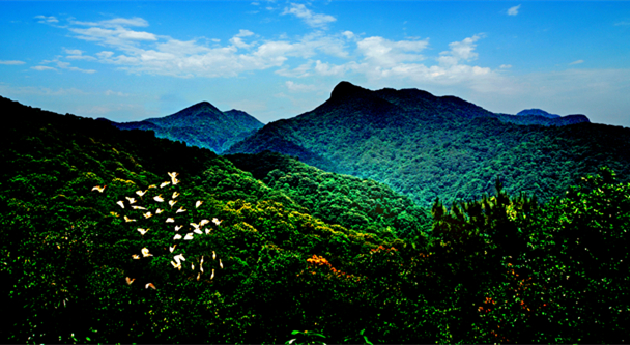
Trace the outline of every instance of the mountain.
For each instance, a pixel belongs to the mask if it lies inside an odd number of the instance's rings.
[[[541,116],[549,118],[556,118],[560,117],[560,115],[552,114],[540,109],[525,109],[527,110],[523,110],[516,114],[518,116],[530,116],[532,115],[537,116]]]
[[[500,175],[508,192],[522,191],[546,200],[581,176],[596,172],[599,165],[606,165],[620,172],[624,181],[630,174],[630,128],[590,123],[585,117],[577,116],[551,119],[540,115],[523,116],[495,114],[455,96],[435,96],[425,91],[414,89],[397,90],[389,88],[374,91],[343,82],[336,86],[328,99],[314,110],[291,118],[268,123],[253,136],[232,146],[225,154],[240,153],[254,153],[266,150],[297,156],[300,161],[324,170],[373,179],[387,184],[395,191],[406,195],[423,207],[430,206],[437,196],[447,204],[464,199],[475,199],[493,190],[495,178]],[[567,125],[544,125],[559,124],[573,119],[578,123]]]
[[[222,112],[207,102],[203,102],[182,110],[169,116],[158,118],[151,118],[140,121],[119,123],[103,119],[98,120],[108,121],[118,128],[124,130],[137,130],[153,131],[158,138],[164,138],[185,143],[189,146],[195,146],[209,149],[217,153],[221,153],[235,143],[250,136],[264,125],[252,116],[242,111],[234,110]]]

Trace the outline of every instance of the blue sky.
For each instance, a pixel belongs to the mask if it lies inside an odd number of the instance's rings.
[[[374,90],[385,87],[422,89],[437,95],[455,95],[494,112],[514,114],[523,109],[540,108],[559,115],[585,114],[594,122],[630,126],[630,1],[578,1],[340,1],[302,2],[278,1],[150,1],[146,2],[0,1],[0,94],[27,105],[61,113],[128,121],[168,115],[204,100],[225,111],[232,109],[244,110],[264,122],[287,118],[312,110],[325,101],[336,84],[344,80]]]

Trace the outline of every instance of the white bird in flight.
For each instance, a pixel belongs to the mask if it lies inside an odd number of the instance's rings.
[[[142,252],[143,256],[146,257],[152,256],[154,255],[150,254],[148,249],[147,248],[143,248],[141,252]]]
[[[182,254],[177,254],[179,255],[174,256],[175,263],[176,261],[178,265],[181,264],[181,261],[185,261],[185,259]]]
[[[222,221],[220,221],[216,218],[213,218],[212,221],[216,226],[219,226],[220,225]]]
[[[223,265],[221,259],[220,260],[220,267],[223,268]]]
[[[197,208],[204,202],[202,201],[197,201],[195,205],[196,209]]]
[[[137,201],[133,198],[129,197],[124,197],[130,202],[128,203],[133,204]]]
[[[185,235],[184,240],[190,240],[194,238],[193,233],[189,233]]]
[[[149,212],[143,213],[143,216],[146,218],[144,219],[149,219],[152,215],[150,211]]]
[[[177,204],[177,201],[175,200],[169,200],[169,204],[171,207],[171,209],[176,202]]]
[[[169,184],[170,184],[170,181],[166,181],[160,184],[160,188],[162,189]]]
[[[124,209],[124,205],[123,201],[118,201],[117,203],[120,207]]]
[[[194,232],[199,234],[203,234],[203,233],[200,229],[196,228],[198,229],[194,229]]]
[[[163,202],[164,200],[160,194],[159,196],[155,196],[153,199],[157,202]]]
[[[142,237],[146,232],[148,232],[149,229],[138,228],[137,230],[141,233]]]
[[[199,227],[201,227],[209,223],[210,222],[206,219],[203,220],[199,223]]]
[[[178,225],[174,227],[175,231],[177,231],[183,227],[182,225]]]
[[[146,210],[146,208],[141,206],[136,205],[132,205],[132,208],[135,209],[139,209]]]
[[[136,220],[128,218],[125,214],[124,218],[125,222],[136,222]]]
[[[183,237],[179,234],[175,234],[174,238],[172,239],[175,240],[180,239]]]
[[[179,207],[179,209],[175,212],[178,213],[186,212],[185,208],[184,210],[183,207]]]
[[[215,253],[216,252],[212,251],[212,255],[213,261],[215,258]]]
[[[181,264],[177,263],[176,263],[173,261],[171,261],[171,264],[174,266],[172,267],[179,269],[177,270],[181,270]]]
[[[131,285],[135,280],[136,279],[132,279],[128,277],[126,277],[126,281],[127,285]]]
[[[207,227],[205,230],[206,235],[209,235],[210,231],[209,227],[208,229]]]
[[[172,196],[172,200],[173,199],[177,198],[180,194],[177,192],[173,192]]]
[[[100,185],[97,185],[93,187],[92,191],[98,191],[99,193],[103,193],[105,189],[107,186],[108,185],[104,185],[101,189]]]
[[[154,184],[152,184],[148,186],[148,189],[155,189],[158,187]]]
[[[175,244],[174,246],[170,247],[169,248],[170,253],[172,253],[174,250],[176,246]]]
[[[134,254],[133,253],[132,258],[137,260],[140,259],[140,256],[136,255],[138,254]]]
[[[211,275],[210,280],[212,280],[214,276],[214,269],[212,269],[212,271]]]
[[[166,221],[166,223],[174,223],[174,219],[172,218],[168,218]]]
[[[203,272],[203,265],[202,267],[204,259],[202,255],[200,262],[200,271]]]
[[[155,290],[156,290],[156,287],[151,283],[149,283],[145,285],[145,289],[148,289],[150,287]]]
[[[155,214],[158,214],[163,212],[163,210],[159,208],[158,208],[155,210]]]
[[[145,195],[147,191],[146,189],[144,192],[140,190],[138,191],[136,191],[136,193],[139,197],[143,197],[143,195]]]

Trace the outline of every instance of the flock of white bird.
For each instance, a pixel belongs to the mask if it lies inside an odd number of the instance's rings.
[[[174,229],[176,233],[172,240],[191,240],[195,238],[195,234],[202,235],[205,233],[207,235],[211,232],[210,228],[201,229],[211,222],[216,226],[220,226],[222,221],[214,217],[211,221],[204,219],[197,223],[190,223],[192,231],[187,233],[183,236],[177,232],[185,226],[181,225],[175,225]],[[141,213],[145,220],[149,219],[155,214],[159,214],[166,211],[158,207],[152,212],[143,206],[135,205],[137,201],[134,197],[125,197],[130,207],[129,209],[146,211]],[[174,253],[177,243],[169,248],[169,252],[174,255],[171,264],[175,269],[182,270],[182,262],[186,261],[182,253],[176,254]],[[178,173],[169,171],[170,181],[166,181],[160,184],[160,189],[163,189],[170,184],[177,185],[180,181],[177,179]],[[148,248],[142,248],[141,252],[142,256],[133,253],[132,258],[136,260],[153,256],[150,252]],[[173,192],[168,203],[172,212],[174,205],[178,202],[176,199],[180,194],[177,192]],[[203,263],[205,256],[201,256],[199,263],[199,271],[197,277],[198,282],[204,273]],[[152,184],[144,191],[140,190],[136,191],[136,195],[142,199],[149,189],[157,189],[156,185]],[[166,202],[162,194],[152,197],[153,202],[161,203]],[[93,187],[92,191],[103,193],[108,185],[101,187],[98,185]],[[143,237],[151,228],[137,228],[137,230]],[[123,215],[124,223],[131,223],[138,221]],[[188,212],[181,205],[175,212],[175,214]],[[125,209],[125,203],[122,199],[116,203],[121,209]],[[155,290],[155,285],[151,283],[146,283],[145,289],[151,288]],[[126,277],[126,283],[130,285],[136,280]],[[203,201],[196,201],[195,208],[199,208],[203,203]],[[167,218],[166,223],[175,223],[175,218]],[[214,279],[214,267],[211,270],[210,280]],[[212,260],[216,260],[216,254],[212,250]],[[219,267],[224,268],[221,260],[219,257]],[[195,265],[191,261],[191,267],[194,272]],[[120,217],[116,212],[112,212],[116,217]]]

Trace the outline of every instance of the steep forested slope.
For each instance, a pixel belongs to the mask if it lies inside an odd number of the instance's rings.
[[[564,190],[579,177],[596,171],[599,165],[608,165],[626,178],[630,172],[630,129],[587,122],[564,126],[520,125],[499,121],[498,116],[453,96],[437,97],[421,90],[399,90],[387,89],[372,91],[342,82],[334,91],[326,102],[314,110],[296,117],[269,123],[254,136],[231,147],[226,153],[252,153],[269,150],[298,156],[302,162],[329,171],[342,173],[386,183],[395,191],[408,196],[421,206],[429,206],[438,196],[448,205],[457,200],[476,199],[484,193],[492,192],[494,179],[500,176],[509,192],[527,192],[546,200]],[[529,116],[513,116],[522,119],[533,118]]]

